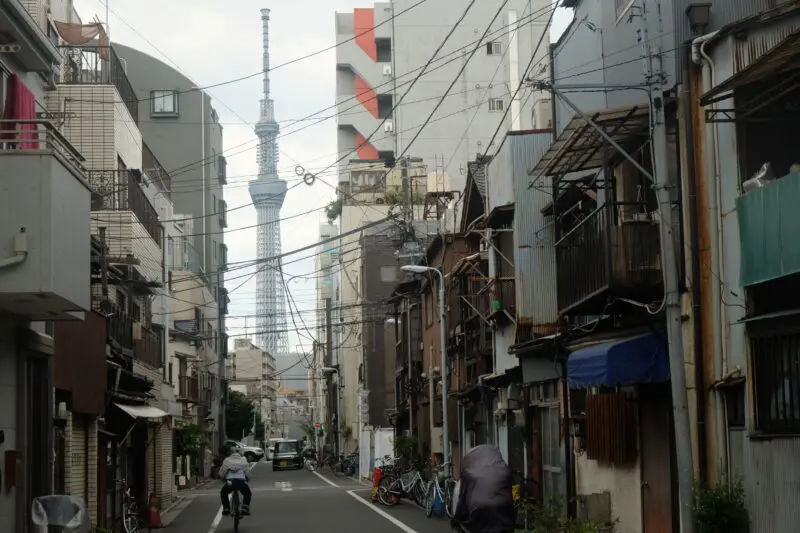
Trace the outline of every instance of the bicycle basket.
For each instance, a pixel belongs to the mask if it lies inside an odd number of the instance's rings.
[[[34,498],[30,512],[36,533],[89,533],[91,526],[89,515],[86,511],[86,507],[82,499],[66,495],[52,495]]]

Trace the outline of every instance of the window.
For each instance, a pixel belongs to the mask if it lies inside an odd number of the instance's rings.
[[[502,55],[502,45],[500,41],[494,41],[486,44],[487,55]]]
[[[224,243],[220,243],[219,247],[220,261],[220,266],[223,271],[227,270],[227,247]]]
[[[227,219],[226,215],[227,209],[227,205],[225,201],[221,199],[217,200],[218,207],[219,219],[219,223],[222,228],[227,228]]]
[[[616,14],[618,21],[625,15],[631,7],[635,0],[615,0]]]
[[[488,100],[489,108],[489,112],[500,112],[504,111],[504,101],[500,98],[493,98]]]
[[[178,116],[178,92],[174,90],[155,90],[151,92],[151,114],[158,116]]]
[[[752,362],[755,399],[756,429],[761,432],[771,434],[793,434],[800,433],[800,331],[773,330],[768,333],[757,335],[751,334],[750,347]]]

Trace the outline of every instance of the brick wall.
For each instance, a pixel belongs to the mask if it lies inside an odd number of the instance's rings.
[[[155,433],[152,427],[148,430],[148,438],[149,444],[147,452],[148,476],[148,493],[152,491],[155,483],[157,495],[162,506],[168,505],[175,499],[176,493],[174,485],[174,477],[172,469],[173,459],[173,431],[169,429],[165,420],[163,424],[156,426]],[[145,376],[154,382],[154,388],[153,393],[155,397],[151,403],[155,406],[163,407],[161,400],[161,391],[163,379],[161,371],[138,361],[134,361],[134,372]],[[153,466],[154,445],[157,455],[155,461],[155,470]]]
[[[68,450],[69,463],[68,472],[69,470],[68,481],[70,494],[83,500],[86,496],[85,489],[85,474],[86,454],[87,450],[85,441],[87,430],[86,418],[83,415],[71,413],[70,419],[71,421],[67,444]]]

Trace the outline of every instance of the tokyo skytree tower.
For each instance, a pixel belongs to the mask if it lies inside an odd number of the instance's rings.
[[[285,291],[280,268],[280,260],[264,261],[265,258],[275,257],[281,253],[281,234],[280,213],[287,191],[287,183],[278,177],[277,167],[278,159],[277,139],[279,128],[274,116],[274,103],[270,97],[269,66],[269,9],[261,9],[263,40],[263,98],[260,102],[260,116],[254,130],[258,138],[258,178],[249,183],[249,191],[257,213],[257,251],[258,265],[256,297],[257,341],[260,347],[275,357],[288,354],[288,336],[285,330],[286,321]]]

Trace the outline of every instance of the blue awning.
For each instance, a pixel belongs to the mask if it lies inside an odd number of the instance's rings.
[[[570,388],[606,387],[668,381],[670,377],[667,341],[664,333],[649,333],[608,343],[599,344],[577,350],[570,355],[567,362],[567,375]]]

